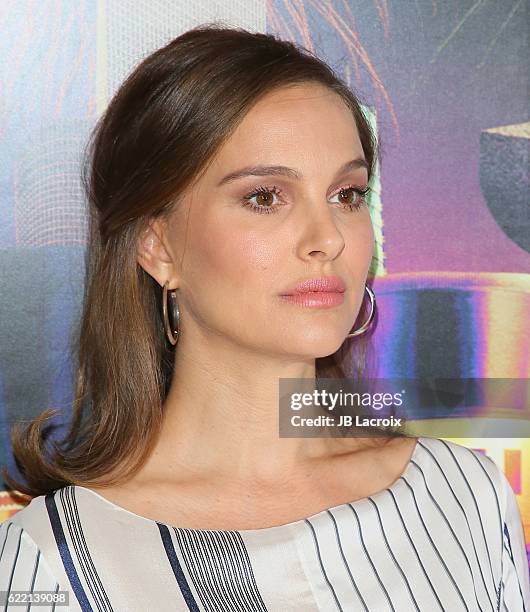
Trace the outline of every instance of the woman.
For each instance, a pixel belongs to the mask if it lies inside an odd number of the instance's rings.
[[[523,610],[529,591],[521,521],[514,495],[501,470],[489,458],[455,443],[380,430],[378,436],[280,438],[278,434],[278,379],[344,376],[344,358],[362,360],[351,354],[371,322],[375,306],[356,323],[363,299],[375,239],[365,197],[376,156],[373,136],[356,98],[324,63],[290,43],[236,29],[206,26],[186,32],[144,60],[123,84],[95,129],[87,188],[92,215],[88,277],[79,342],[79,365],[75,415],[69,437],[48,454],[41,448],[46,412],[22,435],[13,435],[13,448],[28,485],[5,476],[12,488],[34,497],[27,506],[0,526],[0,589],[68,590],[70,610],[400,610]],[[298,294],[300,282],[309,280],[313,292]]]

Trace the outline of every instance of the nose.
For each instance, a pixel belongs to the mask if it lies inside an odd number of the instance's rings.
[[[297,253],[300,258],[307,261],[313,261],[316,259],[323,261],[332,260],[339,256],[345,247],[345,243],[343,235],[338,227],[334,216],[335,212],[329,204],[324,203],[309,207],[304,210],[304,218],[300,222],[302,229],[297,246]]]

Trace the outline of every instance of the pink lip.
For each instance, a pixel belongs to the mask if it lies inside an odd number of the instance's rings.
[[[331,308],[344,302],[344,292],[325,292],[319,291],[317,292],[303,292],[295,294],[285,295],[280,295],[281,299],[301,306],[313,308]]]
[[[315,293],[319,292],[326,293],[344,293],[346,286],[340,277],[336,276],[327,276],[325,277],[307,279],[298,283],[293,287],[280,294],[283,296],[291,296],[300,294]]]
[[[293,288],[289,289],[280,296],[282,300],[297,304],[305,307],[318,308],[329,308],[343,303],[344,299],[345,285],[341,278],[337,276],[328,276],[326,277],[307,279],[296,284]]]

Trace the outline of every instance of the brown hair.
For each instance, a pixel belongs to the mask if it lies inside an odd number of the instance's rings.
[[[371,175],[376,159],[376,141],[355,95],[329,66],[302,47],[270,35],[209,23],[186,32],[142,60],[120,87],[92,132],[86,150],[82,176],[89,207],[89,231],[84,302],[79,328],[75,331],[77,375],[72,418],[67,436],[46,450],[44,426],[56,411],[45,410],[22,431],[14,426],[11,436],[14,458],[27,484],[18,482],[3,470],[7,486],[32,497],[51,492],[69,484],[91,484],[110,485],[136,472],[151,451],[162,425],[162,406],[169,388],[173,366],[173,348],[167,340],[161,318],[161,287],[137,262],[137,240],[148,219],[172,211],[180,195],[195,179],[256,101],[273,89],[304,82],[317,82],[335,91],[352,111]],[[343,365],[346,356],[361,374],[366,338],[360,337],[353,342],[346,342],[336,354],[316,360],[317,377],[345,377]],[[354,344],[358,355],[352,359],[348,352]]]

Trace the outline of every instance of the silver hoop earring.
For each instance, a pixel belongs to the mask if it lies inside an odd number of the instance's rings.
[[[375,315],[376,309],[376,302],[374,293],[368,285],[365,285],[365,289],[369,296],[371,304],[371,309],[368,318],[362,326],[358,329],[350,333],[345,337],[349,338],[365,333],[371,326]]]
[[[179,331],[180,315],[175,290],[170,290],[170,298],[172,303],[171,308],[172,317],[177,329],[172,331],[169,320],[167,301],[168,289],[168,281],[164,283],[162,304],[163,312],[163,318],[166,334],[171,344],[175,346],[178,340]]]

